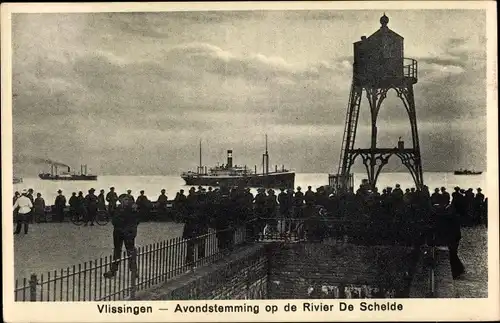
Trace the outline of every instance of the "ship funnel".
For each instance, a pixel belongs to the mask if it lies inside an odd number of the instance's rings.
[[[69,174],[71,170],[69,166],[68,167],[68,172]]]
[[[227,168],[231,168],[233,166],[232,161],[233,163],[232,154],[232,150],[227,150]]]

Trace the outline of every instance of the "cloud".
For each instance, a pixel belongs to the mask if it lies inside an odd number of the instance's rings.
[[[352,76],[352,59],[333,46],[344,42],[341,25],[335,34],[327,34],[325,29],[336,22],[334,12],[298,12],[233,12],[124,14],[26,15],[15,18],[14,34],[13,90],[15,94],[13,110],[15,154],[57,159],[72,165],[88,163],[99,173],[127,172],[140,174],[175,173],[189,166],[200,136],[213,153],[206,157],[207,163],[215,163],[229,146],[237,152],[240,160],[258,164],[265,132],[273,142],[273,159],[280,163],[285,162],[300,171],[322,171],[333,168],[340,148]],[[452,148],[474,142],[477,148],[484,133],[480,131],[472,136],[465,120],[473,120],[481,126],[485,112],[485,59],[483,39],[454,37],[434,47],[424,47],[419,60],[419,81],[414,88],[422,145],[428,165],[449,166],[465,158]],[[381,111],[381,143],[390,145],[399,135],[408,136],[408,117],[398,97],[391,91]],[[318,37],[332,45],[332,52],[318,54],[314,45],[302,55],[296,54],[304,49],[305,37]],[[363,95],[359,139],[360,144],[369,137],[367,99]],[[252,24],[266,26],[275,32],[268,40],[266,34],[249,36],[246,27]],[[449,158],[439,157],[435,148],[451,142]],[[350,16],[336,12],[345,20],[354,23]],[[30,169],[28,160],[20,160],[24,168]],[[456,125],[452,133],[447,130],[448,125]],[[286,32],[277,32],[279,26],[283,28]]]
[[[186,65],[193,69],[202,70],[209,73],[217,74],[227,77],[241,77],[252,81],[271,82],[275,80],[282,82],[287,79],[287,83],[295,81],[318,79],[322,73],[328,72],[331,73],[344,66],[335,66],[323,61],[314,63],[304,64],[295,64],[287,62],[284,58],[276,56],[268,56],[261,53],[253,53],[245,55],[240,55],[233,53],[211,44],[203,43],[189,43],[172,47],[165,52],[166,59],[170,61]]]

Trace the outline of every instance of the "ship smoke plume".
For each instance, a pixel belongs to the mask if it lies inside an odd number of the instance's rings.
[[[70,167],[70,166],[64,163],[56,161],[49,159],[37,157],[33,157],[31,158],[34,163],[41,164],[50,164],[56,166],[66,167]]]

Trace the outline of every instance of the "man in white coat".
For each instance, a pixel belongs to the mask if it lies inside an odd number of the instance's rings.
[[[21,195],[16,201],[13,207],[14,209],[18,208],[18,212],[16,221],[17,225],[14,234],[20,234],[21,229],[24,222],[24,233],[27,234],[28,232],[28,227],[30,218],[30,214],[33,208],[33,204],[28,196],[28,192],[25,188],[21,194]]]

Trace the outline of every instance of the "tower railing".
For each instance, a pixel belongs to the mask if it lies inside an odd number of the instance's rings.
[[[403,73],[404,77],[412,78],[416,80],[418,79],[418,64],[417,60],[410,58],[404,58],[403,69]]]

